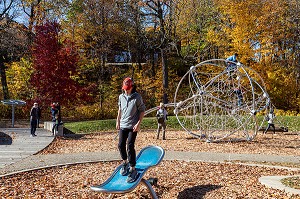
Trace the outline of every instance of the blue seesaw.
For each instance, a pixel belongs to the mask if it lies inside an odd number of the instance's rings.
[[[118,166],[113,173],[103,184],[96,186],[91,186],[91,189],[94,191],[106,193],[110,193],[109,198],[113,198],[113,194],[122,194],[130,192],[134,190],[139,184],[141,181],[147,187],[153,199],[158,198],[152,187],[149,181],[144,179],[143,176],[150,167],[157,166],[162,160],[164,156],[165,152],[161,147],[157,146],[147,146],[141,150],[137,157],[136,162],[136,167],[135,167],[138,172],[138,177],[134,182],[130,183],[126,183],[127,176],[121,176],[120,171],[122,165]]]

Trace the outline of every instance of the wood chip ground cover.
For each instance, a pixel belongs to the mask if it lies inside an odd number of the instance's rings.
[[[270,168],[246,166],[235,164],[227,164],[175,161],[163,161],[159,166],[150,169],[144,178],[155,177],[159,177],[158,186],[154,188],[159,198],[165,199],[176,198],[180,199],[193,198],[205,198],[209,199],[224,198],[252,198],[289,198],[294,199],[299,198],[299,195],[291,195],[279,190],[266,187],[258,182],[260,176],[275,175],[292,175],[299,174],[299,172],[295,172]],[[90,164],[84,164],[69,166],[58,167],[22,173],[7,177],[3,177],[0,181],[2,198],[107,198],[108,195],[91,191],[89,186],[100,184],[104,182],[118,165],[120,162],[116,161],[114,162],[105,162]],[[151,198],[144,186],[140,185],[135,191],[124,195],[117,195],[117,198]]]
[[[225,163],[212,163],[177,161],[167,161],[163,160],[161,164],[147,172],[145,178],[154,177],[159,177],[158,186],[154,188],[159,198],[166,199],[192,199],[196,198],[219,199],[270,198],[293,199],[300,198],[300,195],[294,195],[275,189],[269,188],[259,183],[258,179],[262,176],[277,175],[299,175],[300,171],[293,171],[284,169],[280,169]],[[11,175],[0,179],[0,198],[107,198],[108,195],[91,191],[90,186],[103,183],[120,163],[120,161],[114,161],[112,162],[102,162],[90,164],[81,164],[70,166],[55,167]],[[228,143],[211,143],[201,142],[185,133],[172,131],[167,133],[167,140],[156,140],[156,132],[150,131],[139,133],[136,144],[137,151],[148,145],[158,145],[162,147],[166,150],[179,151],[204,151],[230,153],[247,153],[262,154],[285,155],[300,155],[299,149],[300,143],[298,135],[273,135],[269,134],[265,135],[258,135],[256,139],[252,142]],[[78,139],[70,138],[57,138],[51,145],[41,152],[41,154],[59,153],[67,153],[113,151],[117,151],[117,147],[116,133],[98,133],[100,134],[87,135]],[[116,198],[150,198],[149,193],[142,184],[134,191],[124,195],[116,195]]]
[[[274,135],[272,134],[258,134],[254,140],[250,142],[231,142],[211,143],[207,143],[193,137],[187,133],[182,131],[168,131],[166,134],[166,140],[156,139],[156,131],[143,131],[138,133],[136,144],[136,150],[138,151],[148,145],[159,145],[167,151],[184,151],[205,152],[228,153],[235,153],[242,154],[240,153],[259,154],[282,155],[295,155],[300,156],[300,140],[298,134],[294,133],[295,134],[290,133],[286,134],[280,133]],[[113,151],[117,151],[118,140],[116,138],[117,133],[97,133],[84,136],[80,138],[58,138],[45,150],[40,153],[43,154],[47,154],[51,153],[56,154],[90,152]]]

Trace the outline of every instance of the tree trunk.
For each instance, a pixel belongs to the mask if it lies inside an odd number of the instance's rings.
[[[161,59],[162,63],[163,77],[163,89],[164,93],[163,97],[163,101],[166,105],[168,102],[167,90],[168,88],[168,74],[167,57],[165,53],[164,54],[164,50],[162,47],[161,52]]]
[[[155,55],[155,51],[153,50],[150,51],[151,61],[151,65],[152,77],[155,77],[156,73],[155,67],[156,67]]]
[[[5,66],[3,62],[0,62],[0,69],[1,81],[3,93],[3,98],[6,99],[4,100],[9,99],[9,93],[7,83],[6,77]]]

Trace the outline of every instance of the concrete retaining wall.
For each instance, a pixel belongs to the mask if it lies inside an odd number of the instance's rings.
[[[54,125],[54,122],[50,121],[46,121],[45,123],[44,121],[44,129],[48,130],[52,132],[52,129]],[[63,124],[60,124],[58,127],[58,132],[54,132],[55,134],[55,136],[63,136]]]

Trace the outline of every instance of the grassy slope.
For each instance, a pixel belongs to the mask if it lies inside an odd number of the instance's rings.
[[[64,123],[65,127],[72,131],[72,132],[80,134],[81,133],[89,133],[105,131],[114,131],[115,129],[115,119],[110,119],[112,120],[104,120],[86,121],[78,122]],[[291,131],[300,131],[300,117],[298,116],[285,116],[280,118],[288,127],[290,132]],[[156,129],[157,125],[156,118],[154,117],[147,117],[143,120],[141,129]],[[175,116],[169,116],[168,118],[167,125],[169,129],[182,129],[177,120]]]

